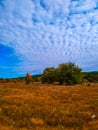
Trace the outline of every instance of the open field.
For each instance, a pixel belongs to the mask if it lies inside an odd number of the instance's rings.
[[[0,130],[98,130],[98,84],[93,84],[95,83],[89,84],[79,85],[73,86],[69,86],[51,85],[36,83],[27,84],[23,83],[12,83],[8,82],[10,83],[1,83],[0,86]]]

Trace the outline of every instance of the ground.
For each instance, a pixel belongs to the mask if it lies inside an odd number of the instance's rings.
[[[12,83],[14,82],[10,82],[8,83],[0,83],[0,130],[98,130],[98,84],[96,83],[90,83],[79,85],[73,86],[47,85],[48,84],[34,83],[27,84],[24,82],[18,82]]]

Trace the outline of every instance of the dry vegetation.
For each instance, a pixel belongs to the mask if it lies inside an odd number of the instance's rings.
[[[87,84],[74,86],[68,86],[52,85],[33,83],[28,84],[24,83],[20,83],[16,82],[17,83],[12,83],[8,82],[10,83],[1,83],[0,86],[0,130],[98,130],[98,84]]]

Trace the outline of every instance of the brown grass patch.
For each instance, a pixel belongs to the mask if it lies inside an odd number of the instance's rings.
[[[85,85],[68,86],[40,84],[34,83],[27,84],[23,83],[12,83],[8,83],[0,84],[0,129],[3,130],[66,130],[97,130],[98,128],[98,84],[90,84],[90,86],[83,84]],[[93,119],[92,120],[92,115],[96,115],[97,116]]]

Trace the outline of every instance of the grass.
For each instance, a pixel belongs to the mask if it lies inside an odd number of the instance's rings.
[[[37,83],[33,83],[29,84],[16,82],[17,83],[8,82],[10,83],[1,83],[0,86],[0,130],[97,130],[98,128],[98,84],[92,83],[94,84],[86,85],[87,84],[82,85],[70,86],[50,85]],[[95,118],[92,119],[92,115],[96,115]]]

